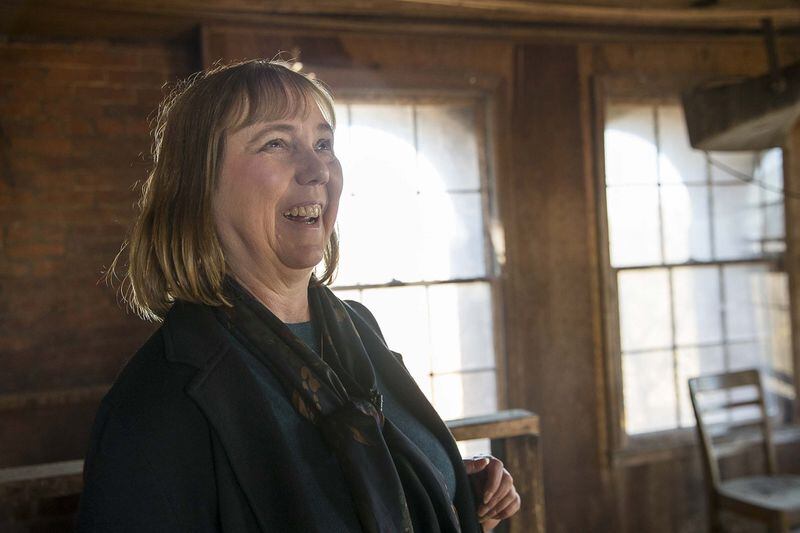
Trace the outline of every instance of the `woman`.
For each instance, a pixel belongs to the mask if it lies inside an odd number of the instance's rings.
[[[169,531],[472,532],[490,528],[517,511],[521,505],[511,477],[497,458],[485,457],[462,461],[450,433],[408,374],[399,357],[388,349],[370,312],[359,303],[339,301],[327,287],[337,264],[337,238],[334,230],[343,175],[333,151],[334,112],[331,96],[323,85],[276,62],[248,61],[190,77],[161,107],[155,132],[155,166],[143,190],[140,213],[129,242],[124,288],[130,305],[143,317],[164,323],[128,363],[98,409],[85,466],[85,488],[79,514],[79,531]],[[312,271],[324,259],[325,271],[317,280]]]

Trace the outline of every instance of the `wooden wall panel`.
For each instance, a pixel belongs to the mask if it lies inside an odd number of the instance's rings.
[[[509,347],[509,395],[511,405],[531,409],[541,415],[548,531],[563,532],[616,531],[615,519],[610,509],[610,487],[596,449],[601,435],[601,410],[597,410],[598,380],[596,320],[592,307],[594,280],[590,210],[586,208],[592,196],[586,181],[584,121],[576,46],[520,46],[517,51],[517,64],[511,132],[512,169],[501,187],[507,246],[506,334]]]
[[[286,59],[299,52],[299,59],[305,64],[330,68],[350,68],[374,70],[378,76],[382,70],[475,73],[490,74],[510,81],[513,70],[512,58],[513,44],[507,40],[493,39],[468,39],[451,36],[443,37],[423,37],[414,35],[348,32],[321,29],[300,31],[224,25],[205,26],[202,32],[203,64],[210,65],[219,60],[226,62],[243,59],[270,58],[283,51]]]

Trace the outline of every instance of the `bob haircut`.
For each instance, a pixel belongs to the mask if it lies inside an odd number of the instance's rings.
[[[278,120],[305,113],[309,102],[315,102],[330,125],[335,128],[333,100],[330,90],[318,80],[292,70],[289,64],[281,61],[250,60],[217,67],[208,71],[196,73],[178,84],[160,105],[155,122],[153,149],[154,166],[142,188],[138,215],[128,239],[110,266],[105,278],[112,284],[121,268],[119,264],[127,248],[127,260],[120,290],[123,299],[142,319],[160,322],[176,299],[215,306],[229,305],[221,290],[227,269],[224,255],[216,233],[212,212],[212,200],[218,181],[225,145],[226,134],[264,120]],[[338,237],[335,230],[324,250],[324,271],[320,277],[312,276],[312,284],[331,284],[338,262]]]

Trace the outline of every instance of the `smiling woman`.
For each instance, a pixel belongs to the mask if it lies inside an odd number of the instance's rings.
[[[282,286],[281,280],[297,281],[299,289],[305,290],[307,273],[323,259],[323,252],[333,233],[342,185],[342,169],[333,151],[333,130],[314,101],[306,100],[293,117],[262,121],[245,127],[234,128],[227,139],[213,206],[216,228],[228,266],[236,278],[262,301],[282,300],[273,287]],[[302,322],[310,319],[307,308],[276,308],[271,310],[286,322]]]
[[[335,228],[343,176],[333,145],[335,122],[332,99],[325,86],[276,62],[247,61],[196,75],[180,86],[161,107],[155,132],[154,167],[143,189],[140,215],[110,275],[122,270],[123,253],[127,253],[123,290],[132,308],[143,317],[164,323],[129,362],[99,407],[86,459],[79,531],[129,531],[478,532],[517,512],[521,504],[510,475],[493,456],[462,460],[452,436],[395,353],[388,348],[371,313],[361,304],[339,300],[328,288],[339,258]],[[313,268],[324,261],[325,272],[317,279]]]

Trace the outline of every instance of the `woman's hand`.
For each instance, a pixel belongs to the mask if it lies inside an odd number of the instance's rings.
[[[504,468],[502,461],[490,455],[481,455],[468,459],[464,459],[464,464],[475,492],[479,497],[481,503],[477,510],[479,519],[485,532],[492,529],[502,520],[512,516],[520,509],[521,499],[513,484],[513,479],[509,472]]]

